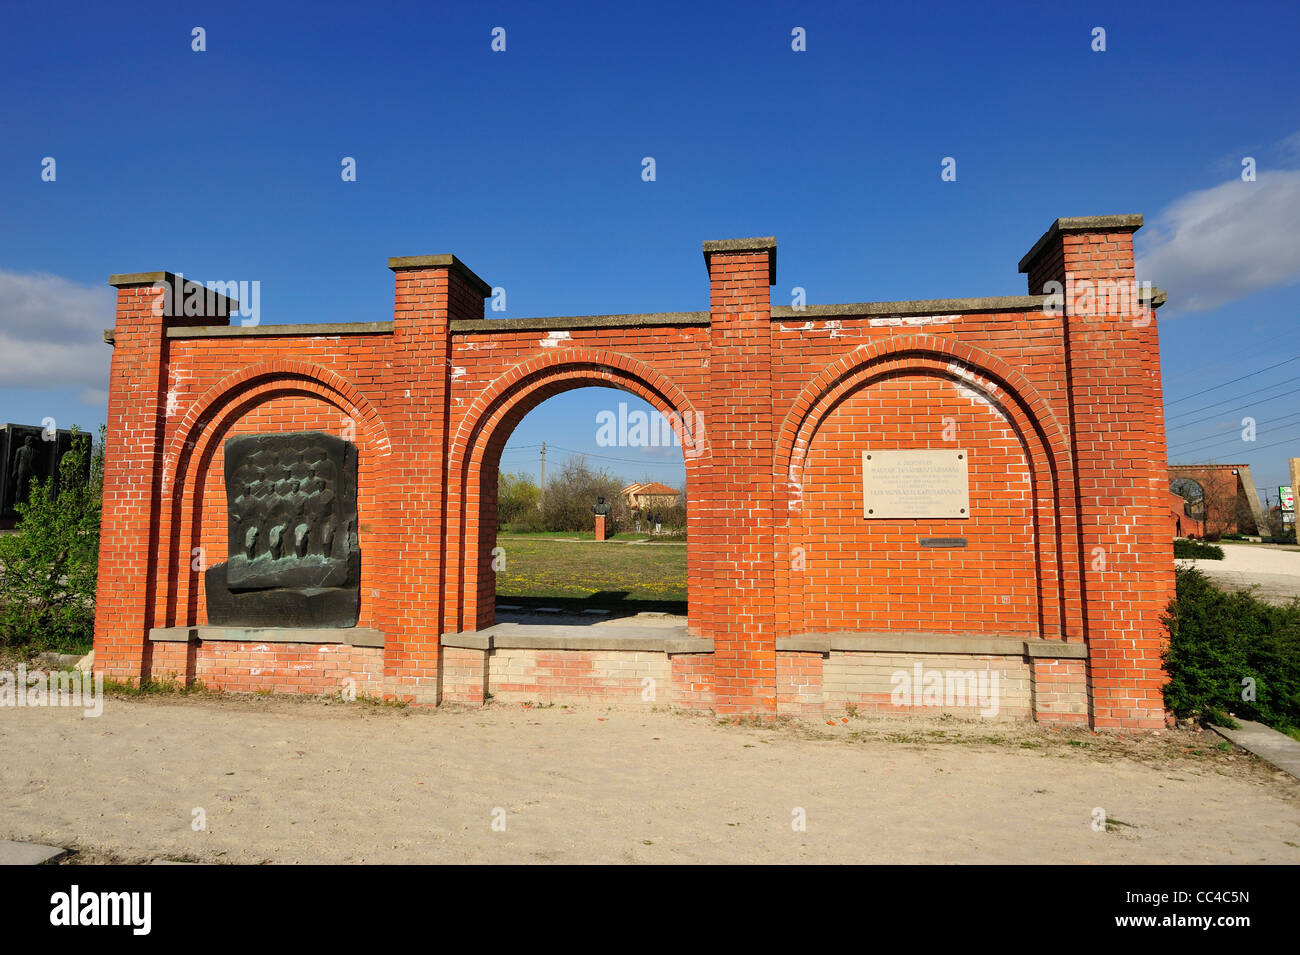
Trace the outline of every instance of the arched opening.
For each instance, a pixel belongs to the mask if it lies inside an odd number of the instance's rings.
[[[497,623],[499,580],[507,581],[506,614],[545,615],[556,624],[594,626],[602,622],[681,627],[682,634],[699,631],[704,608],[690,582],[701,579],[699,508],[690,507],[708,451],[701,420],[685,395],[656,373],[625,358],[609,360],[585,353],[554,357],[497,379],[465,412],[453,444],[449,477],[449,543],[445,629],[452,632],[486,631]],[[502,504],[499,474],[535,473],[540,486],[540,444],[547,441],[547,485],[564,476],[570,525],[579,514],[584,524],[570,531],[542,496],[542,518],[522,521],[517,499],[506,501],[509,521],[499,522]],[[582,504],[583,470],[602,479],[587,488],[605,487],[619,499],[607,502],[613,539],[597,543],[585,524],[595,500]],[[630,488],[649,473],[663,473],[671,480],[658,482],[683,495],[679,528],[664,527],[670,494],[636,500]],[[580,415],[564,440],[555,441],[520,425],[537,408],[544,428],[566,416]],[[564,475],[569,458],[586,458]],[[541,406],[562,394],[552,413]],[[636,564],[643,559],[653,566],[638,574]],[[497,536],[506,522],[511,527],[503,542]],[[544,544],[543,535],[563,541],[563,545]],[[584,442],[574,428],[588,432]]]
[[[688,545],[686,463],[680,440],[668,417],[635,393],[610,387],[581,386],[536,403],[503,439],[492,442],[497,464],[485,457],[480,495],[484,536],[490,538],[490,571],[483,579],[494,588],[496,621],[523,624],[685,626],[688,608],[686,558]]]
[[[1171,482],[1170,490],[1184,499],[1184,515],[1194,521],[1205,521],[1205,492],[1203,486],[1195,480],[1189,477],[1180,477]]]

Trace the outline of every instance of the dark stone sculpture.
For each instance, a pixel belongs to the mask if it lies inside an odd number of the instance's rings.
[[[16,517],[15,505],[28,501],[35,481],[59,476],[59,465],[67,451],[72,447],[72,430],[45,429],[35,426],[16,425],[11,423],[0,426],[0,521],[11,527],[13,522],[6,519]],[[84,470],[78,477],[83,480],[89,478],[92,456],[87,452],[83,462]],[[80,433],[79,440],[89,443],[90,435]]]
[[[22,446],[20,446],[14,456],[15,504],[25,503],[29,499],[32,477],[37,476],[38,456],[32,435],[27,435]]]
[[[353,443],[323,432],[296,432],[235,437],[225,443],[225,480],[228,516],[228,560],[209,568],[205,574],[208,620],[211,625],[302,627],[354,627],[359,616],[360,554],[356,533],[357,451]]]
[[[592,510],[593,514],[598,515],[608,515],[612,508],[605,502],[605,498],[602,496],[598,496],[598,501],[596,505],[593,505]]]

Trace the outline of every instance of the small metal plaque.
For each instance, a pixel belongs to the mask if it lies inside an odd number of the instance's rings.
[[[967,539],[963,537],[951,537],[949,538],[921,538],[919,542],[922,547],[939,548],[963,548],[967,546]]]
[[[968,452],[958,449],[921,449],[910,450],[863,451],[863,514],[865,519],[898,518],[934,518],[963,519],[969,517]]]

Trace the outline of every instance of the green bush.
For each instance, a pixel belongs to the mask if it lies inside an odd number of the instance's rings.
[[[1166,706],[1180,717],[1222,722],[1228,712],[1288,732],[1300,727],[1300,599],[1283,606],[1270,606],[1248,593],[1227,593],[1216,588],[1203,573],[1191,567],[1176,570],[1177,594],[1163,620],[1171,637],[1163,659],[1170,679],[1164,690]],[[1247,679],[1254,681],[1254,700],[1243,699]]]
[[[72,446],[59,463],[59,477],[33,481],[28,500],[15,506],[19,519],[15,532],[0,538],[0,644],[37,650],[88,651],[93,639],[102,492],[103,452],[103,429],[99,445],[92,450],[88,439],[74,430]],[[86,456],[92,456],[89,481],[86,477]]]
[[[1221,547],[1192,540],[1182,539],[1175,539],[1174,544],[1174,558],[1193,559],[1205,559],[1220,560],[1224,559],[1224,553]]]

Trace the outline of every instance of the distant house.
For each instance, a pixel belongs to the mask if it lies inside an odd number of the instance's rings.
[[[661,483],[653,482],[648,484],[632,483],[623,488],[621,493],[630,510],[654,510],[670,508],[680,503],[683,498],[680,491]]]

